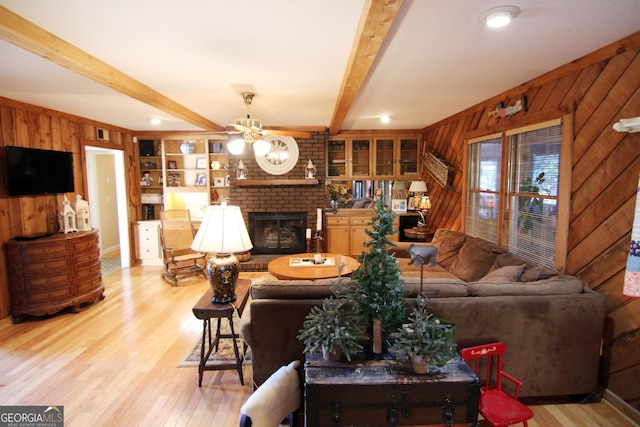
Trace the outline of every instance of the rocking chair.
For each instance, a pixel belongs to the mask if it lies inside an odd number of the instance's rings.
[[[189,210],[168,210],[160,212],[161,228],[161,240],[165,270],[162,275],[162,278],[169,283],[177,286],[180,278],[200,274],[207,279],[206,266],[206,254],[193,251],[190,247],[195,236],[195,231],[190,216]]]

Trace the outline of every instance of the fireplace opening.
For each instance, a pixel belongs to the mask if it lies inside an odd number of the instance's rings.
[[[306,252],[306,242],[307,212],[249,212],[248,216],[249,220],[249,232],[253,245],[252,254],[293,254]]]

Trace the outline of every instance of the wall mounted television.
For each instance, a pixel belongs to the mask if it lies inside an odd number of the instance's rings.
[[[73,153],[69,152],[11,146],[5,146],[5,176],[9,196],[39,195],[74,192],[74,182]]]

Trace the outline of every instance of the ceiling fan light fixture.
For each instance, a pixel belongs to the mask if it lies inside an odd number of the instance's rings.
[[[261,140],[257,140],[253,143],[253,147],[255,155],[262,156],[266,155],[270,152],[271,148],[271,144],[268,142],[264,140],[260,139]]]
[[[511,20],[515,18],[521,11],[518,7],[514,6],[500,6],[488,10],[482,13],[479,18],[479,21],[485,25],[491,28],[497,28],[505,26],[509,24]]]
[[[227,144],[227,148],[230,153],[234,155],[238,155],[242,154],[244,149],[245,143],[243,139],[241,138],[234,138],[236,139],[229,140]]]

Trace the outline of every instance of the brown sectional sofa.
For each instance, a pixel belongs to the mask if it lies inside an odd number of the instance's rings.
[[[453,231],[441,229],[436,232],[432,244],[439,247],[438,265],[434,267],[423,266],[423,290],[439,292],[431,298],[428,309],[437,316],[456,323],[458,344],[462,346],[495,340],[506,343],[505,370],[524,382],[520,395],[524,397],[590,394],[597,389],[599,355],[605,312],[604,296],[590,290],[577,278],[522,260],[490,242]],[[304,345],[296,337],[311,307],[321,304],[323,298],[330,295],[331,280],[302,281],[280,280],[267,274],[254,280],[251,290],[251,301],[241,318],[241,334],[251,347],[254,385],[260,385],[277,369],[296,359],[304,360]],[[411,264],[400,251],[397,255],[407,290],[407,306],[411,308],[420,289],[420,267]]]

